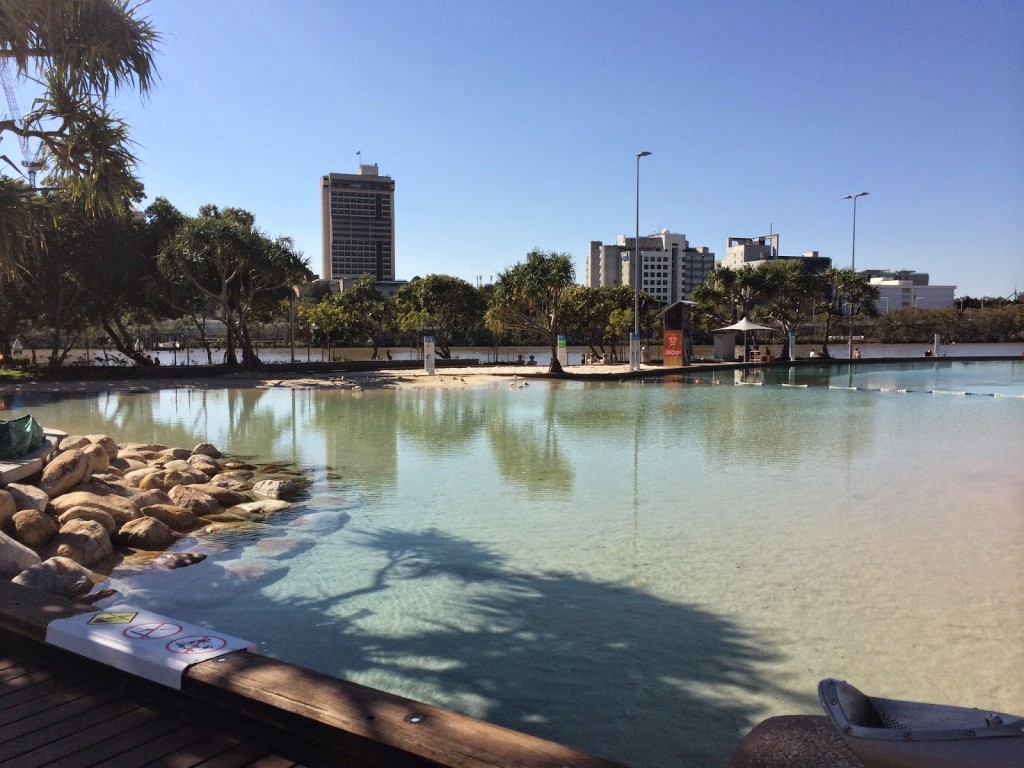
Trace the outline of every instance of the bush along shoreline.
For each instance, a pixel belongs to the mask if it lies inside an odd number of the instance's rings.
[[[202,552],[168,551],[186,535],[200,536],[260,523],[293,507],[291,501],[304,487],[300,478],[275,475],[262,477],[255,466],[224,456],[214,445],[203,443],[190,450],[155,444],[127,443],[121,447],[108,434],[63,437],[42,472],[24,482],[12,482],[0,488],[0,578],[62,596],[91,602],[110,596],[110,590],[93,591],[107,579],[106,574],[125,557],[138,552],[161,552],[150,561],[153,568],[183,568],[207,557]]]

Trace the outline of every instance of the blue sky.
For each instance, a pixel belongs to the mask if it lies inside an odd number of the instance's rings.
[[[842,195],[867,190],[857,207],[857,268],[907,268],[930,272],[933,284],[957,284],[957,295],[1008,295],[1024,283],[1024,3],[998,0],[723,2],[588,0],[474,0],[349,2],[345,0],[153,0],[143,8],[164,36],[158,63],[161,81],[149,99],[119,98],[116,109],[132,126],[148,197],[164,196],[188,214],[204,203],[247,208],[270,235],[289,235],[320,272],[319,178],[327,172],[355,172],[357,153],[396,181],[397,277],[443,273],[486,282],[536,248],[573,253],[581,282],[589,242],[634,233],[636,152],[652,151],[641,165],[640,229],[644,234],[669,228],[723,257],[727,237],[779,233],[784,256],[815,249],[841,267],[850,265],[851,205]]]

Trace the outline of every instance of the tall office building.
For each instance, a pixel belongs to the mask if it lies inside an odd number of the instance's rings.
[[[378,167],[374,165],[359,165],[357,174],[330,173],[321,178],[322,230],[322,278],[332,280],[354,279],[368,273],[378,282],[395,280],[394,181],[389,176],[379,176]]]

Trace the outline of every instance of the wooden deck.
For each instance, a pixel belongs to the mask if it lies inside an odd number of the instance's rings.
[[[168,689],[57,649],[5,632],[0,635],[0,765],[10,768],[129,766],[222,767],[256,766],[263,768],[340,765],[318,748],[311,749],[284,731],[255,724],[229,712],[192,702]]]
[[[379,768],[621,768],[620,764],[459,714],[243,651],[234,652],[190,667],[184,675],[179,692],[44,644],[47,623],[95,609],[0,580],[0,763],[4,768],[53,766],[182,766],[258,766],[268,768],[304,765]]]

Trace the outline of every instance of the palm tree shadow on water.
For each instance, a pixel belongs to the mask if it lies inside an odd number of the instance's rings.
[[[383,554],[385,563],[360,586],[347,592],[273,602],[264,611],[263,629],[271,640],[264,652],[342,677],[394,681],[381,687],[642,768],[658,766],[723,766],[738,740],[760,717],[748,702],[750,693],[797,699],[765,678],[761,670],[779,657],[739,627],[698,607],[670,602],[621,584],[594,582],[567,572],[524,573],[510,568],[503,557],[478,544],[434,530],[412,532],[385,529],[353,533],[362,545]],[[406,609],[417,613],[417,630],[397,637],[372,631],[375,613],[393,614]],[[444,581],[445,604],[409,604],[409,589],[436,594],[437,581]],[[372,598],[340,619],[338,610],[346,601]],[[328,657],[335,663],[331,667],[302,660]]]

